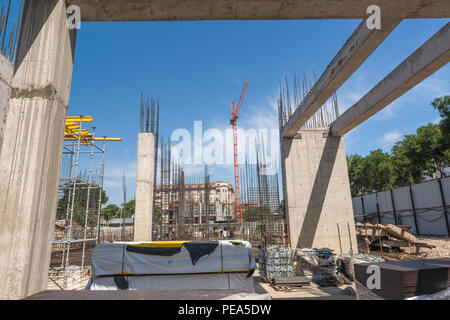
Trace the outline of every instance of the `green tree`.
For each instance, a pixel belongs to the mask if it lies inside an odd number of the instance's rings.
[[[360,179],[364,181],[362,190],[362,194],[371,193],[375,191],[390,189],[392,186],[393,168],[391,160],[391,156],[387,153],[382,152],[381,148],[374,151],[371,151],[369,155],[364,158],[361,164]]]
[[[450,139],[450,96],[447,95],[442,97],[434,99],[434,101],[430,104],[440,113],[441,119],[441,120],[439,124],[443,135],[446,139],[447,144],[450,144],[449,137]]]
[[[444,137],[440,125],[428,124],[427,126],[423,126],[417,129],[417,142],[420,147],[421,155],[416,154],[412,155],[425,158],[424,162],[426,162],[425,172],[428,176],[432,176],[434,173],[439,172],[441,176],[445,176],[445,169],[450,165],[450,150],[448,142]]]
[[[75,194],[73,206],[73,212],[72,217],[74,222],[81,226],[84,226],[86,213],[88,190],[85,185],[77,184],[75,190]],[[69,210],[68,216],[70,217],[70,209],[72,206],[72,196],[73,184],[67,184],[63,189],[63,196],[58,200],[57,207],[57,219],[62,220],[66,218],[68,210]],[[88,226],[92,226],[96,224],[97,218],[95,211],[98,207],[99,195],[99,188],[91,188],[89,194],[89,199]],[[109,201],[105,191],[103,189],[101,203],[103,205]]]
[[[372,152],[364,158],[356,154],[348,156],[348,169],[352,196],[356,196],[374,192],[377,191],[388,189],[392,187],[393,179],[393,167],[390,154],[382,152],[383,151],[379,149]]]
[[[450,165],[450,149],[442,133],[442,129],[439,125],[431,124],[417,128],[416,134],[406,135],[403,140],[396,143],[392,150],[396,174],[395,186],[400,186],[423,181],[426,175],[431,176],[437,172],[442,176],[446,176],[445,169]]]
[[[360,155],[356,154],[347,157],[347,163],[349,176],[351,193],[353,197],[360,195],[363,188],[363,181],[361,173],[361,168],[363,160],[363,159]]]
[[[126,218],[130,218],[134,215],[135,209],[135,201],[134,199],[129,201],[124,205],[124,212],[123,217]]]
[[[113,204],[108,204],[102,211],[102,215],[103,219],[107,221],[110,220],[117,215],[118,217],[118,213],[120,209],[117,205]]]
[[[367,193],[386,190],[395,187],[399,187],[423,181],[426,176],[432,176],[437,173],[441,176],[446,176],[446,170],[450,165],[450,96],[446,96],[435,99],[431,104],[435,109],[439,111],[441,118],[439,125],[434,124],[430,124],[420,127],[416,130],[416,134],[405,135],[403,139],[395,144],[392,149],[390,154],[384,153],[380,150],[372,151],[367,157],[362,157],[356,154],[350,155],[347,159],[350,184],[352,196],[356,196]]]
[[[423,181],[425,177],[424,173],[429,166],[429,162],[422,155],[422,151],[416,135],[412,134],[413,135],[405,135],[403,139],[395,144],[392,149],[392,157],[395,175],[394,178],[394,186],[398,187]]]

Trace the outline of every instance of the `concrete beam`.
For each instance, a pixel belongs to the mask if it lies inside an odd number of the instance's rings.
[[[450,7],[447,0],[435,0],[431,1],[417,0],[342,0],[338,1],[332,0],[301,0],[291,1],[269,0],[126,0],[67,0],[68,4],[80,5],[82,21],[152,21],[164,20],[168,21],[181,20],[275,20],[298,19],[360,19],[366,17],[366,10],[369,5],[379,5],[382,10],[382,17],[389,18],[443,18],[450,17]]]
[[[367,58],[383,41],[394,29],[398,25],[401,20],[396,19],[392,20],[383,19],[381,29],[368,29],[364,19],[357,28],[322,74],[314,86],[294,112],[282,130],[281,136],[285,138],[294,137],[298,131],[308,120],[331,96],[359,67]]]
[[[75,44],[74,32],[70,32],[66,26],[66,5],[64,0],[34,0],[25,2],[15,70],[11,85],[11,94],[4,127],[4,138],[0,158],[0,299],[19,299],[47,289],[52,239],[56,215],[57,195],[63,142],[64,126],[69,97],[73,63],[73,52]]]
[[[152,241],[152,225],[153,203],[154,171],[154,152],[155,148],[154,143],[154,137],[153,133],[138,133],[138,156],[137,165],[136,188],[136,197],[134,223],[134,241]]]
[[[423,80],[442,67],[450,61],[450,23],[449,22],[404,61],[399,66],[376,85],[373,89],[347,110],[331,124],[330,133],[333,136],[342,136],[349,131],[382,109]]]

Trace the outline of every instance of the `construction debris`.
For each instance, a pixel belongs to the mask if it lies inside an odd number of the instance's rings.
[[[323,287],[332,286],[337,286],[351,283],[346,274],[339,269],[336,263],[336,259],[333,250],[327,248],[315,249],[304,248],[306,249],[295,249],[295,256],[294,258],[297,264],[296,273],[297,275],[304,276],[311,281]]]
[[[382,262],[386,260],[378,256],[372,255],[365,253],[359,253],[353,255],[353,258],[359,261],[361,262],[359,263],[368,262],[366,263],[373,262]],[[351,257],[350,256],[349,254],[343,254],[343,256]]]
[[[271,282],[274,286],[278,286],[297,287],[307,286],[310,285],[310,281],[305,277],[281,277],[277,278],[273,278]]]
[[[360,223],[356,223],[357,236],[364,239],[368,253],[371,250],[400,252],[405,248],[410,247],[415,247],[417,254],[421,248],[435,248],[435,246],[419,241],[415,236],[408,232],[412,230],[412,228],[408,226],[403,226],[399,225],[395,226],[391,224],[386,225],[380,224]]]
[[[293,287],[306,286],[313,282],[323,287],[330,286],[338,286],[344,284],[350,284],[352,277],[347,275],[344,267],[339,268],[337,264],[342,261],[334,256],[333,250],[326,248],[318,249],[312,248],[292,249],[281,247],[271,247],[261,249],[259,257],[261,276],[271,283],[276,290],[286,290],[282,287]]]

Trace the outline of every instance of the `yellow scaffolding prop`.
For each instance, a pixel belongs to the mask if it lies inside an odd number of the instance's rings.
[[[80,142],[84,144],[84,145],[88,145],[90,141],[122,141],[122,139],[120,138],[98,137],[94,137],[94,134],[87,129],[81,129],[80,131],[80,126],[82,122],[93,122],[93,116],[67,116],[65,120],[65,124],[64,139],[66,141],[74,141],[80,139]]]

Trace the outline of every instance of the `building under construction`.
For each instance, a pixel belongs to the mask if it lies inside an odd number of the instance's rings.
[[[243,218],[242,223],[236,207],[236,197],[233,186],[229,182],[219,181],[211,182],[207,165],[203,176],[186,177],[183,168],[172,159],[170,141],[161,140],[160,155],[157,165],[160,179],[154,190],[153,240],[176,240],[215,239],[237,237],[251,241],[258,245],[277,243],[285,243],[286,232],[284,212],[280,212],[280,195],[278,171],[275,163],[266,162],[263,153],[262,143],[256,149],[256,163],[252,163],[247,159],[244,166],[240,169],[241,181],[240,195]]]

